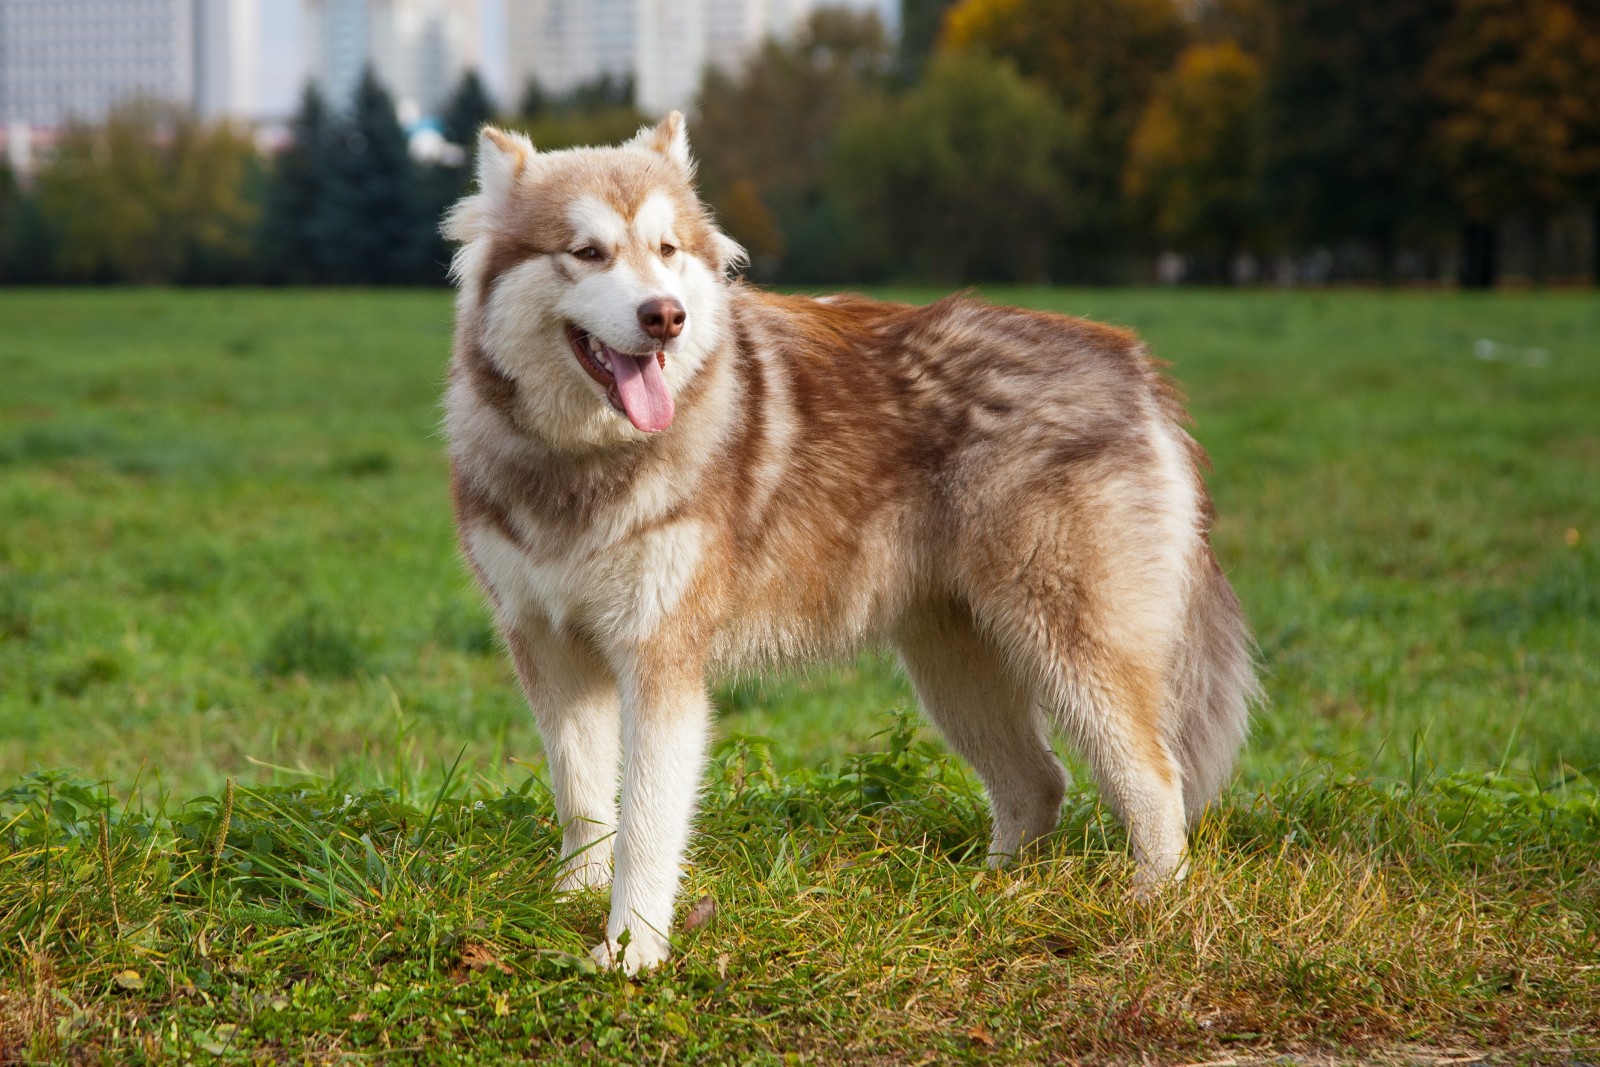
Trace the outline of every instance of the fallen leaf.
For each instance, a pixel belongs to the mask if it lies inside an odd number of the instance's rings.
[[[691,908],[683,921],[682,928],[684,932],[690,932],[706,924],[716,914],[716,905],[713,897],[709,894],[701,897]]]
[[[130,991],[142,990],[144,986],[142,978],[137,971],[130,969],[117,973],[113,978],[115,985],[120,989]]]
[[[569,968],[581,973],[590,974],[597,973],[599,969],[598,965],[594,959],[586,955],[580,956],[554,949],[539,949],[538,955],[558,966]]]
[[[234,1024],[220,1024],[214,1028],[213,1035],[210,1040],[202,1040],[198,1043],[201,1048],[215,1056],[222,1056],[231,1048],[238,1031],[238,1026]]]
[[[996,1044],[994,1037],[981,1025],[974,1025],[967,1030],[966,1036],[975,1043],[992,1049]]]
[[[464,946],[461,956],[462,963],[473,972],[493,968],[504,974],[511,975],[512,971],[489,947],[481,943],[469,942]]]

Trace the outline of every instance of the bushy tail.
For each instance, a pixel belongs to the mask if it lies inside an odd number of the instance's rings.
[[[1263,699],[1256,671],[1255,645],[1239,601],[1207,545],[1199,579],[1190,596],[1184,636],[1173,674],[1166,720],[1167,743],[1181,766],[1184,785],[1184,808],[1191,827],[1227,780],[1247,731],[1250,707]]]

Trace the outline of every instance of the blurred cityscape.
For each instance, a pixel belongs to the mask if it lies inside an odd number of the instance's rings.
[[[895,280],[1264,283],[1581,283],[1600,277],[1600,8],[1590,0],[0,0],[0,282],[440,283],[449,252],[436,235],[438,213],[469,187],[473,131],[490,119],[528,131],[542,148],[613,141],[673,107],[689,112],[703,192],[763,280],[828,283]]]
[[[532,84],[556,95],[604,78],[631,80],[638,109],[651,116],[690,106],[706,64],[733,71],[767,36],[786,40],[818,4],[816,0],[0,0],[0,132],[10,167],[26,174],[34,164],[35,148],[48,148],[68,120],[99,121],[118,103],[140,96],[189,106],[204,120],[230,119],[279,132],[287,126],[303,84],[314,84],[335,108],[348,106],[368,65],[395,99],[398,118],[410,131],[437,129],[440,112],[465,72],[477,70],[491,98],[510,105]],[[875,11],[890,24],[898,11],[895,0],[853,0],[850,6]]]

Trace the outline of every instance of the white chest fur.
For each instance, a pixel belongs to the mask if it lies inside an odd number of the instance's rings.
[[[577,624],[585,627],[602,640],[635,641],[655,631],[674,611],[694,582],[703,554],[704,531],[698,520],[684,519],[607,541],[584,538],[557,549],[544,538],[526,551],[489,523],[472,527],[466,538],[469,551],[500,606],[503,624],[514,625],[522,619],[541,617],[558,629]]]

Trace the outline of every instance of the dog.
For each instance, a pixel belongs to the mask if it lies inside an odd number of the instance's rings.
[[[846,655],[866,644],[895,648],[926,715],[983,780],[993,813],[989,861],[1003,864],[1055,828],[1068,778],[1048,739],[1059,730],[1082,752],[1129,837],[1137,892],[1183,875],[1187,829],[1229,776],[1257,690],[1254,644],[1239,604],[1210,547],[1211,507],[1180,397],[1131,333],[1060,315],[998,307],[959,294],[921,308],[846,296],[817,299],[764,292],[735,277],[744,254],[698,199],[683,116],[674,113],[620,146],[539,152],[524,136],[484,127],[477,156],[478,187],[446,215],[458,299],[445,414],[459,544],[487,595],[542,737],[563,837],[559,889],[610,887],[610,917],[594,959],[632,974],[663,962],[708,739],[708,676]]]

